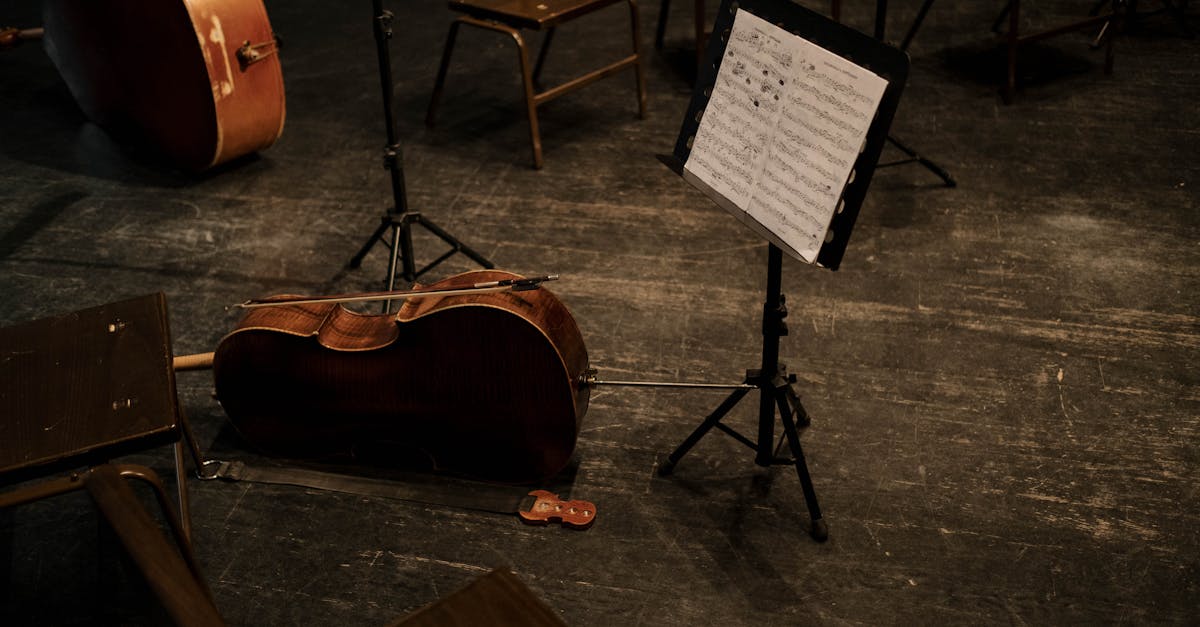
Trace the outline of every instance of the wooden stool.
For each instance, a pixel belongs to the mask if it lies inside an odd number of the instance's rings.
[[[553,34],[558,25],[616,3],[621,0],[450,0],[449,8],[463,14],[455,18],[450,27],[425,124],[433,127],[437,105],[442,95],[446,75],[459,26],[465,24],[510,35],[517,45],[535,168],[543,168],[541,141],[536,108],[541,104],[632,66],[636,74],[639,117],[644,118],[646,110],[646,92],[639,48],[639,21],[636,0],[627,0],[630,10],[633,53],[625,58],[552,88],[539,92],[535,90]],[[534,68],[531,72],[528,52],[520,30],[546,31]]]
[[[0,486],[40,479],[75,469],[69,476],[35,482],[0,494],[0,508],[18,505],[85,488],[143,572],[148,583],[178,623],[219,625],[220,621],[192,556],[183,446],[187,438],[198,466],[201,458],[178,407],[164,295],[156,294],[11,327],[0,331]],[[110,459],[174,442],[179,514],[169,507],[166,492],[156,474],[143,466],[107,464]],[[182,559],[171,548],[122,478],[134,477],[150,484],[176,539]]]

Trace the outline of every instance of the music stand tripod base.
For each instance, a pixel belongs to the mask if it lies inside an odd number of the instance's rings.
[[[348,264],[350,268],[357,269],[376,243],[386,243],[389,247],[390,253],[387,290],[395,289],[395,277],[398,266],[406,281],[411,282],[456,253],[462,253],[486,269],[493,269],[495,265],[477,252],[425,217],[419,212],[406,212],[402,214],[388,212],[381,219],[381,223]],[[413,223],[419,225],[449,244],[450,248],[439,256],[419,269],[416,269],[411,232]],[[391,233],[390,238],[384,236],[390,229]]]
[[[680,460],[714,427],[756,451],[755,463],[760,466],[790,465],[795,467],[800,482],[811,521],[810,536],[820,543],[828,539],[828,527],[822,516],[805,457],[799,439],[798,426],[808,426],[810,421],[794,388],[795,376],[787,374],[785,365],[778,360],[780,337],[787,334],[785,296],[781,293],[782,251],[772,243],[769,247],[767,297],[763,312],[763,361],[761,370],[747,370],[745,382],[760,391],[757,443],[720,421],[753,389],[748,387],[736,389],[678,446],[658,468],[658,475],[670,475]],[[775,447],[771,448],[776,410],[780,415],[784,437]],[[790,450],[790,459],[778,456],[785,440]]]

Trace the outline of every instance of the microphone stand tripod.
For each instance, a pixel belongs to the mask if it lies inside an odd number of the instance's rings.
[[[388,41],[392,35],[391,24],[394,14],[382,8],[382,0],[373,0],[374,19],[373,23],[382,91],[387,143],[384,149],[384,167],[389,169],[393,193],[393,206],[389,207],[376,230],[349,263],[350,268],[359,268],[362,260],[375,244],[380,242],[390,245],[390,256],[386,290],[394,290],[397,266],[402,264],[402,274],[406,281],[410,282],[456,253],[462,253],[487,269],[495,268],[491,262],[418,212],[410,211],[407,204],[400,150],[393,113],[393,98],[394,88]],[[416,269],[413,250],[412,225],[421,226],[450,245],[450,249],[420,269]],[[390,231],[390,238],[383,237]]]

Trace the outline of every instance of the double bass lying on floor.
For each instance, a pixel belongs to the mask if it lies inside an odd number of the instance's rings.
[[[408,299],[395,314],[365,315],[352,312],[340,304],[307,303],[254,308],[219,344],[212,361],[217,397],[237,430],[251,443],[271,453],[309,459],[354,460],[374,464],[418,458],[434,469],[489,480],[518,483],[545,479],[562,469],[571,457],[590,394],[583,378],[589,362],[580,331],[566,306],[545,288],[516,291],[436,295]],[[492,270],[463,273],[421,289],[450,290],[488,282],[522,280],[519,275]]]

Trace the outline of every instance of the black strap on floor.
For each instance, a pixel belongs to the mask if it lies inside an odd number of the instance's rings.
[[[525,504],[525,512],[532,497],[528,496],[530,488],[526,486],[499,485],[433,475],[406,474],[399,478],[381,478],[322,471],[292,466],[250,466],[240,461],[224,462],[210,461],[207,478],[217,478],[227,481],[247,482],[295,486],[340,492],[350,494],[395,499],[425,504],[502,514],[517,514]],[[210,469],[213,464],[216,468],[215,473]]]

